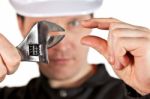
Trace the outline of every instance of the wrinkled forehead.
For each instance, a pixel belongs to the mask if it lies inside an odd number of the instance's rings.
[[[28,18],[34,20],[41,20],[39,19],[43,20],[42,19],[48,20],[46,19],[54,19],[52,20],[57,19],[55,20],[60,19],[74,19],[72,18],[85,19],[90,18],[94,15],[92,14],[87,14],[85,15],[76,15],[70,16],[72,15],[64,16],[55,16],[41,17],[29,17],[25,16],[25,18]]]
[[[78,21],[82,20],[86,20],[91,18],[94,16],[91,14],[86,14],[88,15],[83,15],[69,16],[61,16],[57,17],[59,16],[55,17],[24,17],[25,22],[32,23],[33,23],[44,20],[47,21],[59,23],[60,22],[64,22],[64,23],[74,20],[80,20]]]

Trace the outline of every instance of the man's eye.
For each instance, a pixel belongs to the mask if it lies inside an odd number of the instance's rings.
[[[74,20],[68,23],[70,24],[67,25],[75,27],[79,26],[79,21],[78,20]]]

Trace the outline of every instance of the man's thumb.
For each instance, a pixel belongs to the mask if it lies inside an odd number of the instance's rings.
[[[107,41],[99,37],[95,36],[87,35],[89,36],[86,36],[81,39],[81,43],[84,45],[86,45],[93,48],[99,52],[107,59],[108,59],[108,53],[107,46],[108,48]]]

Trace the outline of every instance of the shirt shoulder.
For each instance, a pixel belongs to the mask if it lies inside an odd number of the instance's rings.
[[[6,87],[0,88],[0,99],[26,99],[28,97],[28,99],[29,99],[28,95],[29,97],[30,93],[31,91],[33,93],[34,92],[35,94],[38,89],[38,86],[37,88],[39,81],[40,78],[35,78],[31,80],[26,86],[16,87]]]

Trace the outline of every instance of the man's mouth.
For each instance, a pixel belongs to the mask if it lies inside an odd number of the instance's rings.
[[[64,64],[70,63],[69,62],[73,59],[70,58],[59,58],[55,59],[50,59],[50,63],[51,62],[55,64],[61,64],[59,65]]]

